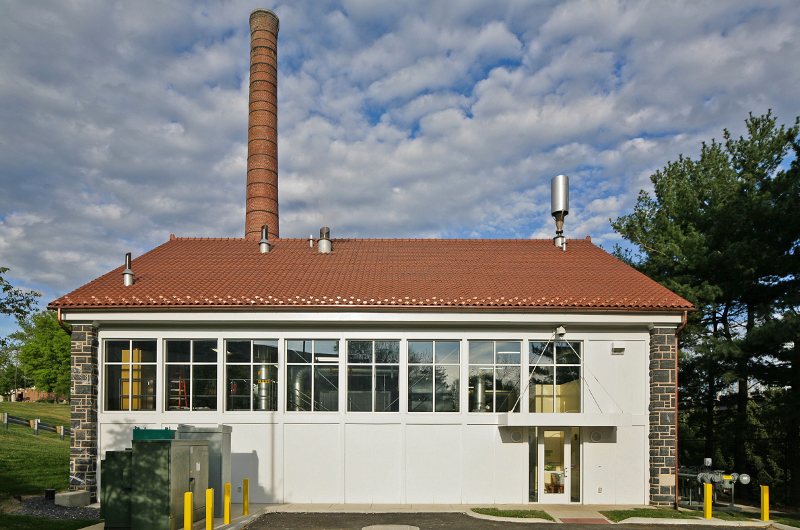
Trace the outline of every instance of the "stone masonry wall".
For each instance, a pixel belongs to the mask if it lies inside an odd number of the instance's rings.
[[[70,490],[88,490],[94,503],[97,498],[97,420],[98,402],[97,389],[98,383],[97,328],[89,324],[72,325],[71,346],[71,425],[70,472]]]
[[[677,439],[676,426],[676,396],[675,392],[676,374],[675,328],[655,328],[650,331],[650,361],[649,446],[650,450],[649,465],[650,476],[649,485],[650,504],[662,506],[674,506],[676,491],[676,479],[675,472]]]

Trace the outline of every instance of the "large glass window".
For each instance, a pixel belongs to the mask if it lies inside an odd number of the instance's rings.
[[[470,341],[469,346],[469,412],[516,412],[520,411],[519,402],[519,394],[521,374],[520,366],[521,360],[521,343],[517,341]]]
[[[529,412],[553,412],[576,413],[581,412],[581,342],[529,342],[529,375],[530,379],[529,400]]]
[[[166,368],[167,376],[166,410],[203,410],[212,411],[217,410],[217,340],[166,340],[165,345]]]
[[[399,341],[348,341],[347,367],[348,373],[347,410],[351,412],[399,412]]]
[[[105,368],[104,395],[104,411],[149,410],[155,410],[156,382],[157,340],[110,340],[104,342],[105,350],[104,364]]]
[[[339,342],[335,340],[288,340],[287,345],[287,411],[338,411],[339,381]]]
[[[227,340],[226,344],[226,410],[265,411],[277,411],[278,391],[278,340]]]
[[[408,341],[408,348],[409,412],[458,412],[460,396],[460,341]]]

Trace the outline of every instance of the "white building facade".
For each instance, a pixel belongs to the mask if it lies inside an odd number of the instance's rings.
[[[188,320],[181,314],[88,312],[69,321],[97,329],[97,407],[95,467],[106,451],[129,447],[133,426],[158,429],[180,425],[232,425],[232,484],[251,479],[251,501],[266,503],[298,502],[307,503],[667,504],[674,487],[674,445],[667,448],[665,462],[653,466],[653,452],[664,453],[650,434],[666,427],[660,415],[651,423],[652,330],[674,334],[682,324],[683,312],[513,312],[488,310],[477,313],[460,311],[416,311],[228,313],[205,313]],[[654,469],[658,470],[657,496],[650,480]],[[234,488],[234,503],[242,495]]]

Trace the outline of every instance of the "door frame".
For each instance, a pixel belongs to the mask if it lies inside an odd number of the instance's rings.
[[[526,480],[525,491],[530,492],[531,455],[530,439],[534,429],[538,430],[536,441],[536,452],[538,464],[537,477],[537,501],[532,501],[526,494],[526,502],[533,504],[567,504],[572,503],[571,487],[574,473],[580,474],[581,469],[580,460],[582,456],[580,435],[578,440],[574,440],[575,435],[581,431],[573,427],[549,427],[539,426],[528,428],[528,441],[529,447],[526,455],[528,462],[528,473],[526,473]],[[545,448],[545,439],[544,432],[561,431],[563,438],[563,448],[562,469],[559,474],[561,476],[559,492],[548,492],[547,484],[551,483],[550,476],[545,482],[545,473],[549,475],[550,471],[545,469],[546,465]],[[573,449],[577,449],[578,462],[572,462]],[[573,502],[578,505],[582,500]],[[578,444],[577,448],[573,448],[573,444]],[[581,480],[577,477],[580,485]]]

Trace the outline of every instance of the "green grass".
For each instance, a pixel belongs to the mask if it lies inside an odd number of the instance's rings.
[[[697,516],[692,514],[671,509],[651,508],[636,508],[625,510],[615,510],[601,511],[600,513],[613,522],[618,522],[633,517],[656,518],[687,519],[693,519]]]
[[[503,510],[495,508],[473,508],[472,511],[480,514],[499,517],[522,518],[534,518],[555,521],[550,515],[543,511],[539,510]]]
[[[8,430],[0,429],[0,506],[16,503],[12,499],[12,495],[43,495],[45,489],[52,488],[58,491],[69,489],[69,458],[70,444],[68,439],[61,441],[58,434],[40,430],[39,436],[35,436],[31,428],[10,423]],[[8,402],[0,402],[0,412],[6,412],[13,416],[28,419],[40,419],[42,423],[54,426],[70,426],[70,409],[68,405],[59,405],[50,403]],[[55,530],[76,530],[100,522],[88,520],[57,520],[0,513],[0,530],[36,530],[44,528]]]
[[[42,430],[35,436],[31,428],[10,423],[8,431],[0,428],[0,478],[0,505],[15,495],[43,495],[46,488],[61,490],[68,489],[69,459],[69,439],[61,441],[58,434]],[[69,426],[69,406],[46,403],[12,402],[0,402],[0,412],[6,412],[14,416],[29,419],[39,418],[45,424]]]
[[[3,478],[0,482],[0,499],[17,495],[43,495],[46,488],[53,488],[58,491],[68,489],[69,461],[70,444],[67,440],[61,441],[58,434],[43,431],[37,436],[33,435],[32,429],[18,425],[10,425],[8,430],[0,429],[0,474]]]
[[[16,417],[28,419],[40,419],[42,423],[53,426],[61,426],[70,427],[70,406],[64,404],[20,402],[5,402],[0,402],[0,413],[7,413]]]
[[[782,524],[786,525],[800,528],[800,514],[796,513],[778,513],[772,512],[770,515],[770,519]],[[760,514],[756,514],[757,517],[760,518]]]
[[[61,520],[23,516],[18,516],[0,513],[0,530],[39,530],[43,529],[54,530],[77,530],[97,523],[100,521],[88,520]]]

